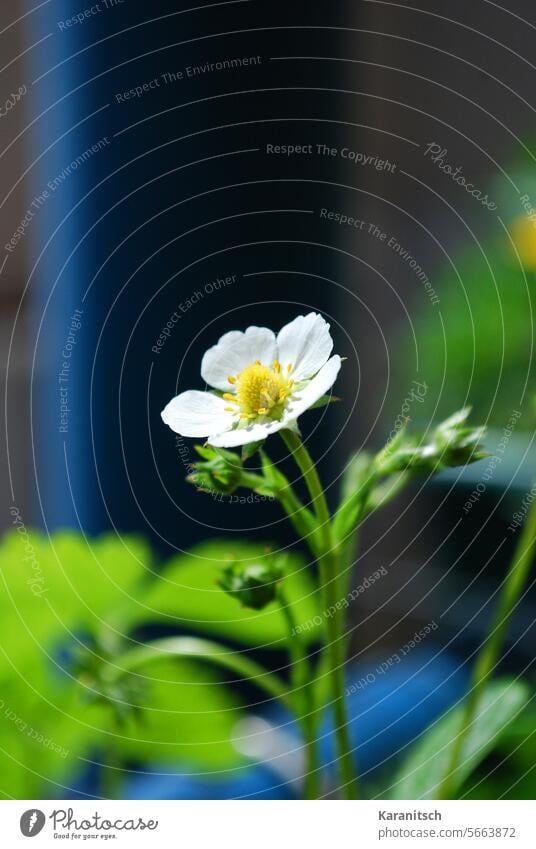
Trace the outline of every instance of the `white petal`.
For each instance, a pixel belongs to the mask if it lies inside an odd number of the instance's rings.
[[[334,355],[321,369],[317,375],[301,390],[296,393],[296,396],[291,398],[283,416],[283,426],[287,426],[289,422],[294,421],[324,395],[331,388],[335,381],[341,366],[341,359],[338,355]]]
[[[225,411],[226,401],[210,393],[194,390],[190,390],[180,394],[172,399],[162,411],[161,416],[164,422],[175,432],[183,436],[192,437],[206,437],[223,431],[232,427],[234,420],[233,414]]]
[[[201,366],[201,375],[208,385],[224,391],[232,391],[228,381],[228,376],[235,376],[246,367],[259,360],[265,365],[271,365],[277,355],[277,349],[275,335],[270,329],[251,326],[245,332],[237,331],[232,331],[223,335],[215,346],[211,347],[204,355]]]
[[[281,329],[277,337],[278,353],[278,358],[284,369],[291,363],[293,367],[291,375],[294,380],[298,381],[311,378],[321,369],[328,359],[333,347],[333,341],[329,332],[330,325],[318,313],[310,313],[305,316],[299,316]]]
[[[239,428],[212,436],[208,440],[209,444],[219,447],[228,448],[235,447],[263,440],[263,439],[287,426],[283,420],[270,422],[266,424],[253,424],[246,428]]]

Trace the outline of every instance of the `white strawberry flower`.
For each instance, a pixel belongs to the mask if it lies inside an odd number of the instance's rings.
[[[174,432],[187,437],[205,437],[210,445],[227,448],[262,440],[281,429],[294,427],[298,417],[317,402],[334,384],[341,365],[341,358],[337,355],[330,357],[333,346],[328,323],[316,312],[304,316],[299,316],[281,329],[276,337],[271,329],[251,326],[244,332],[232,331],[223,335],[216,345],[206,351],[201,364],[201,375],[207,384],[220,393],[192,390],[186,391],[173,398],[162,411],[162,419]]]

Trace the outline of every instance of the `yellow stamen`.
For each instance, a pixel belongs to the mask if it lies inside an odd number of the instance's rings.
[[[271,367],[263,365],[259,359],[251,365],[243,369],[236,377],[236,395],[224,396],[238,405],[240,413],[242,418],[254,419],[258,416],[270,415],[277,418],[282,415],[284,402],[290,393],[289,381],[283,376],[280,361],[274,360]]]
[[[228,378],[227,379],[230,384],[233,385],[236,383],[236,377],[234,376],[228,376]]]
[[[287,372],[289,375],[293,368],[293,364],[291,363],[290,362],[287,366]]]
[[[230,393],[224,393],[223,395],[223,399],[228,401],[232,401],[236,403],[236,396]]]

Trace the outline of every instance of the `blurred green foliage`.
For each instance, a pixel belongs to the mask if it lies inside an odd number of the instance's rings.
[[[208,774],[240,767],[245,762],[233,743],[233,735],[244,709],[243,700],[251,701],[251,682],[244,692],[238,675],[192,657],[161,657],[138,669],[110,675],[133,648],[144,643],[136,637],[149,626],[180,634],[207,634],[240,649],[240,656],[259,656],[263,650],[285,650],[286,624],[275,601],[259,611],[244,607],[216,585],[227,563],[261,564],[274,556],[266,545],[243,542],[208,541],[156,568],[146,543],[133,537],[106,536],[93,541],[71,531],[46,536],[23,528],[8,533],[0,546],[0,612],[3,629],[0,644],[0,797],[20,799],[69,797],[70,789],[91,763],[100,764],[101,795],[121,797],[121,769],[132,765],[174,767]],[[522,683],[498,681],[489,686],[476,732],[470,740],[458,795],[473,798],[495,798],[503,792],[515,799],[533,793],[536,779],[533,767],[536,754],[536,713],[523,707],[529,693]],[[427,798],[446,756],[457,714],[451,711],[414,747],[395,780],[397,798]],[[302,635],[311,643],[318,641],[319,607],[308,562],[292,552],[283,557],[285,595],[297,625],[306,624]]]
[[[62,533],[48,539],[21,526],[8,534],[0,547],[0,613],[2,624],[2,638],[0,648],[0,745],[2,753],[2,770],[0,774],[0,792],[4,798],[35,798],[64,795],[71,779],[84,768],[84,757],[106,745],[105,732],[112,727],[112,713],[103,703],[96,700],[90,686],[77,679],[76,656],[91,649],[110,612],[134,587],[144,563],[150,563],[149,550],[138,540],[119,541],[108,536],[92,544],[75,533]]]
[[[182,633],[210,632],[243,644],[245,648],[267,644],[271,650],[284,648],[285,625],[275,603],[258,612],[243,609],[216,585],[223,563],[242,558],[261,562],[267,551],[262,545],[211,542],[171,559],[156,571],[148,546],[141,539],[108,535],[93,541],[71,531],[47,536],[26,529],[20,522],[18,529],[8,533],[0,546],[0,613],[2,624],[0,647],[0,796],[4,798],[61,798],[92,761],[111,765],[173,763],[201,771],[231,768],[243,761],[231,742],[233,730],[242,713],[240,690],[227,684],[225,672],[191,659],[156,661],[140,673],[129,672],[109,687],[100,672],[136,644],[135,629],[142,625],[164,625]],[[284,558],[289,575],[287,592],[299,619],[310,619],[316,612],[313,586],[303,560],[292,554]],[[122,774],[110,768],[108,778]],[[102,794],[113,792],[103,785]]]
[[[521,266],[505,234],[504,241],[497,239],[462,247],[434,276],[434,287],[441,299],[436,309],[425,298],[414,305],[412,332],[405,332],[397,349],[400,353],[393,365],[392,385],[401,387],[402,394],[411,387],[413,379],[426,384],[427,391],[420,404],[414,404],[409,415],[417,421],[441,417],[462,406],[472,405],[475,420],[502,428],[508,422],[513,410],[525,410],[520,401],[532,363],[531,352],[536,289],[534,271]],[[403,398],[391,394],[388,420],[396,415]]]
[[[533,800],[536,796],[536,712],[532,704],[505,729],[493,751],[480,763],[478,767],[465,782],[459,793],[460,798],[469,799],[528,799]]]
[[[437,799],[437,792],[449,766],[451,748],[455,743],[464,715],[464,709],[461,705],[450,710],[431,726],[411,749],[399,772],[389,780],[390,788],[389,797],[397,799]],[[479,703],[474,723],[467,738],[460,761],[460,766],[454,777],[454,789],[458,790],[465,781],[504,737],[511,724],[515,722],[523,711],[530,697],[530,688],[522,681],[501,679],[489,683]]]

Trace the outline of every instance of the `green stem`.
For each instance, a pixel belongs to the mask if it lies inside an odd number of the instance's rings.
[[[243,470],[240,481],[240,486],[256,491],[261,491],[266,487],[266,482],[264,478],[260,475],[250,472]]]
[[[318,523],[318,533],[321,549],[317,556],[319,566],[321,591],[325,611],[333,609],[337,602],[337,558],[332,536],[331,519],[325,495],[313,461],[299,436],[294,431],[282,430],[281,435],[288,449],[293,456],[305,480]],[[349,799],[357,799],[357,783],[353,770],[352,755],[348,731],[348,723],[345,699],[344,665],[345,655],[340,618],[327,615],[325,620],[326,638],[325,650],[329,659],[329,674],[331,683],[337,748],[344,795]]]
[[[296,703],[296,713],[301,723],[305,740],[306,762],[304,774],[305,799],[319,799],[319,766],[316,741],[316,729],[314,709],[314,700],[309,664],[305,648],[297,633],[296,623],[292,609],[287,600],[282,587],[278,591],[278,600],[287,625],[292,687]]]
[[[528,579],[536,550],[536,500],[529,512],[502,589],[492,627],[479,652],[472,675],[471,687],[465,705],[460,729],[452,747],[448,768],[438,792],[438,799],[451,799],[455,789],[455,779],[463,754],[464,746],[473,726],[480,698],[487,683],[499,660],[510,620]]]
[[[315,557],[319,550],[315,517],[301,503],[291,488],[289,483],[288,487],[279,491],[278,495],[278,499],[287,516],[290,520],[301,539],[305,541]]]
[[[316,532],[316,526],[315,517],[301,502],[294,492],[288,480],[279,470],[274,470],[277,474],[277,478],[279,485],[274,491],[274,495],[280,503],[287,516],[293,525],[300,538],[304,539],[312,550],[315,550]],[[267,491],[267,483],[266,478],[243,470],[240,485],[262,494]],[[263,451],[267,461],[271,462]]]
[[[293,712],[294,706],[283,683],[278,677],[244,654],[231,651],[218,643],[200,638],[188,637],[170,637],[155,640],[129,650],[116,661],[113,666],[109,665],[106,670],[107,681],[116,681],[129,671],[133,671],[149,662],[176,657],[185,658],[194,658],[210,662],[230,670],[242,678],[247,679],[260,688],[272,698],[278,699],[289,711]]]

